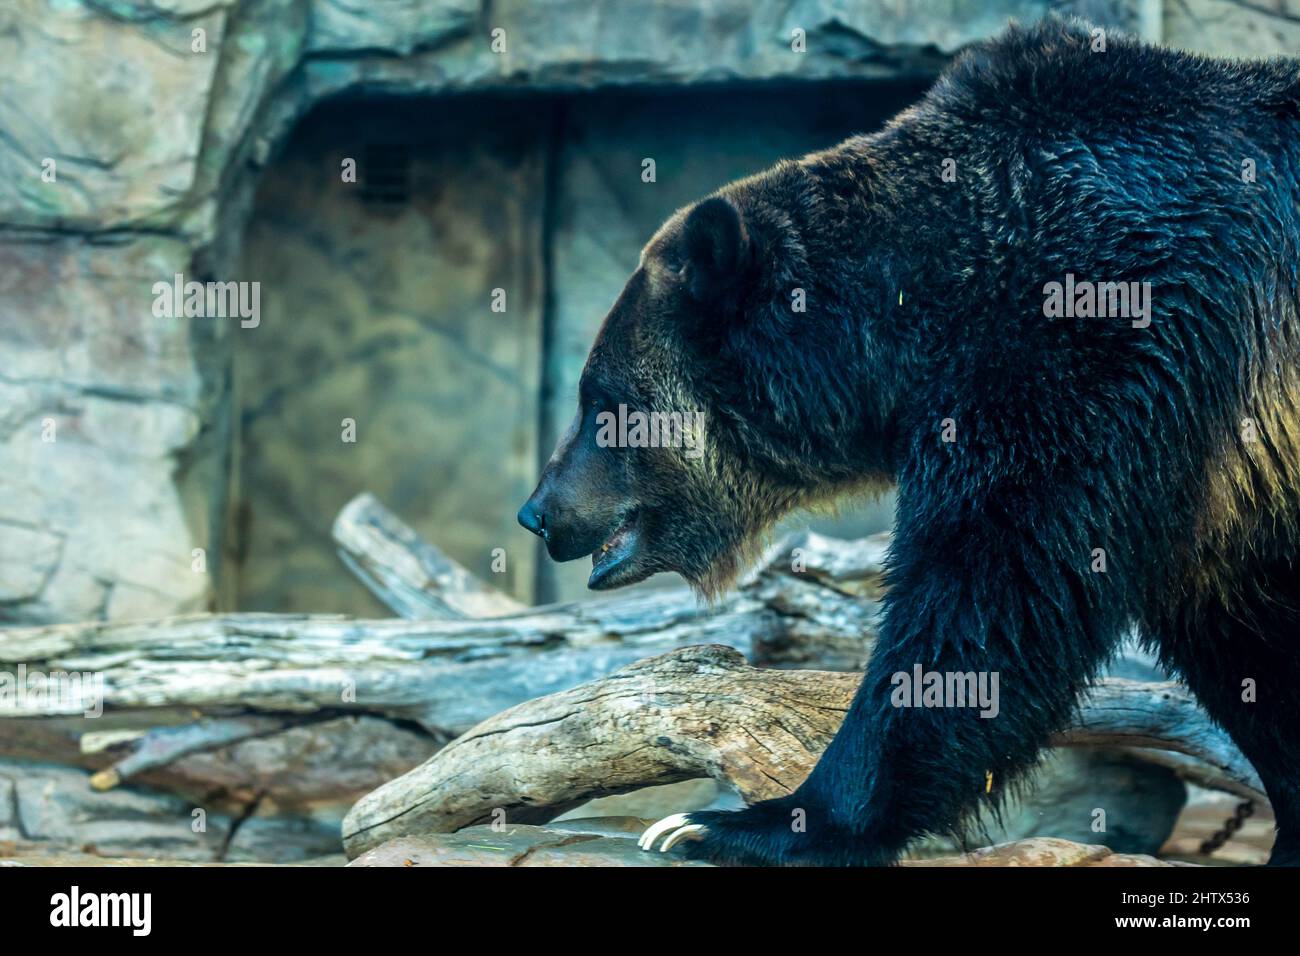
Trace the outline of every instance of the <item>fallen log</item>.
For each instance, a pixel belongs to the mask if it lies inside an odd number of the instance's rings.
[[[95,790],[112,789],[128,779],[153,768],[165,766],[186,755],[215,749],[245,740],[276,734],[291,726],[293,722],[267,717],[240,717],[224,719],[205,719],[177,726],[156,727],[146,731],[132,733],[130,752],[111,766],[97,772],[89,780]],[[93,734],[82,736],[82,751],[86,753],[102,752]],[[104,749],[111,753],[115,742],[110,741]]]
[[[822,562],[846,561],[861,542],[804,541],[810,572],[793,572],[784,563],[793,544],[774,552],[771,561],[735,594],[713,607],[703,605],[686,588],[635,592],[566,605],[545,606],[505,617],[445,620],[357,620],[339,616],[257,614],[197,615],[145,622],[71,624],[0,630],[0,665],[24,668],[28,674],[93,674],[103,679],[104,705],[110,711],[182,707],[225,717],[233,710],[280,714],[350,711],[416,721],[433,733],[457,735],[500,710],[604,675],[644,657],[702,642],[728,644],[765,666],[813,665],[831,669],[861,668],[874,641],[875,604],[817,580]],[[0,695],[0,717],[76,716],[87,711],[90,682],[83,683],[72,694]]]
[[[491,617],[522,612],[526,605],[491,587],[421,537],[369,493],[361,493],[346,504],[336,518],[331,531],[341,560],[381,601],[405,619],[425,620]]]
[[[621,593],[587,602],[518,611],[511,601],[445,558],[365,495],[342,513],[335,529],[343,548],[395,597],[412,620],[359,621],[332,615],[207,614],[145,622],[101,622],[0,630],[0,759],[77,767],[91,787],[111,791],[125,783],[177,795],[235,819],[259,805],[318,818],[331,806],[340,816],[357,798],[423,761],[448,740],[502,709],[597,678],[647,656],[704,641],[724,642],[771,666],[861,667],[871,648],[875,602],[854,597],[844,567],[878,575],[883,544],[814,538],[792,542],[727,600],[705,607],[686,589]],[[468,615],[516,610],[490,619]],[[102,705],[103,717],[84,720]]]
[[[696,758],[675,757],[664,767],[603,775],[619,762],[591,768],[584,784],[557,782],[510,803],[513,820],[529,814],[543,820],[586,798],[686,777],[712,776],[756,793],[768,774],[795,786],[833,732],[841,714],[807,688],[827,679],[848,698],[858,674],[803,675],[788,668],[860,672],[873,647],[887,535],[847,542],[807,533],[777,544],[738,590],[713,606],[703,606],[686,588],[620,593],[585,602],[524,610],[440,554],[367,495],[341,513],[335,534],[352,565],[410,619],[366,621],[326,615],[204,614],[151,622],[76,624],[0,631],[0,671],[77,672],[102,677],[105,712],[87,735],[85,682],[72,694],[40,694],[26,700],[1,691],[0,757],[64,762],[103,772],[95,782],[106,787],[127,779],[179,793],[251,805],[264,797],[283,807],[308,807],[321,801],[352,800],[430,756],[442,743],[526,701],[543,707],[553,696],[615,675],[646,658],[705,644],[723,645],[762,668],[753,704],[730,703],[730,721],[758,709],[813,707],[811,715],[785,714],[784,727],[804,727],[797,754],[780,767],[752,765],[746,785],[744,768],[691,745]],[[1176,765],[1181,776],[1238,793],[1253,792],[1234,771],[1241,759],[1228,742],[1208,738],[1205,748]],[[1147,747],[1172,729],[1126,726],[1127,711],[1120,707],[1092,732],[1166,766],[1180,755]],[[479,768],[501,767],[502,776],[533,744],[503,732],[493,737],[501,752]],[[660,673],[650,700],[704,701],[705,687],[676,689]],[[740,760],[755,728],[742,720],[719,734],[717,743],[734,738],[728,760]],[[643,750],[667,750],[657,739],[691,739],[676,724]],[[449,820],[483,812],[455,799]],[[412,804],[429,804],[427,793],[411,795]],[[760,695],[789,694],[782,705]]]
[[[398,836],[449,831],[495,819],[539,824],[592,798],[699,777],[711,777],[734,789],[748,802],[789,794],[803,781],[841,722],[860,679],[860,674],[754,668],[731,647],[691,647],[633,664],[603,679],[517,706],[480,724],[421,765],[361,799],[343,821],[343,840],[350,858]],[[1223,732],[1209,721],[1188,692],[1177,685],[1105,679],[1086,697],[1078,723],[1054,742],[1063,745],[1122,745],[1173,751],[1190,758],[1181,768],[1196,783],[1262,798],[1259,778]]]
[[[95,786],[110,788],[126,780],[222,804],[244,805],[260,793],[280,807],[343,799],[346,804],[421,762],[446,741],[515,704],[601,677],[640,659],[703,641],[728,644],[765,666],[861,667],[870,652],[876,603],[853,596],[842,568],[878,575],[882,542],[842,542],[810,536],[779,547],[741,591],[709,608],[684,589],[622,593],[576,604],[541,607],[507,617],[360,621],[337,616],[252,614],[203,615],[144,622],[95,623],[0,629],[0,704],[0,758],[59,762],[96,772]],[[470,609],[457,598],[464,576],[451,575],[426,583],[449,608]],[[85,722],[96,686],[102,688],[104,716]],[[15,683],[35,677],[41,693],[22,694]]]

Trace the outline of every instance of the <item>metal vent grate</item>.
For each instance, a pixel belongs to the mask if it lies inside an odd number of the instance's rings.
[[[407,203],[410,193],[410,172],[411,158],[409,146],[405,144],[370,144],[365,148],[361,193],[363,201],[370,204],[393,205]]]

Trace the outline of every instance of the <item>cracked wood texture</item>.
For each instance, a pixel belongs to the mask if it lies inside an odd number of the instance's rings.
[[[805,533],[776,546],[736,593],[708,608],[685,589],[628,593],[492,617],[467,616],[508,607],[486,584],[474,582],[374,501],[363,497],[340,520],[340,542],[392,596],[391,605],[425,619],[364,621],[334,616],[245,614],[205,615],[148,622],[75,624],[0,631],[0,665],[103,674],[107,709],[95,728],[119,743],[91,752],[79,716],[89,701],[0,697],[0,719],[0,736],[0,755],[72,763],[104,771],[95,782],[108,788],[136,775],[154,786],[264,794],[284,804],[364,792],[389,779],[354,806],[344,831],[354,852],[386,834],[455,829],[505,809],[512,822],[544,821],[590,798],[695,777],[722,779],[752,800],[795,788],[835,732],[871,651],[888,536],[846,542]],[[1110,680],[1100,685],[1076,726],[1060,742],[1124,746],[1203,785],[1258,796],[1258,782],[1241,756],[1178,686]],[[298,754],[306,737],[332,771],[302,772]],[[360,766],[350,721],[363,720],[370,734]],[[457,733],[466,735],[413,771],[390,779]],[[251,757],[234,770],[219,756],[233,747]],[[404,721],[418,723],[429,736],[418,740]]]
[[[807,535],[774,550],[765,565],[732,596],[709,607],[684,588],[626,593],[573,604],[538,607],[505,617],[428,620],[359,620],[340,616],[243,613],[190,616],[143,622],[86,623],[0,630],[0,665],[44,673],[92,671],[103,676],[108,711],[182,707],[229,717],[230,709],[278,714],[351,712],[414,720],[433,733],[456,735],[509,706],[602,676],[645,657],[697,643],[725,643],[763,665],[856,669],[864,665],[874,638],[875,603],[836,583],[834,575],[849,566],[864,574],[878,567],[870,556],[882,552],[880,541],[843,542]],[[0,695],[0,718],[76,716],[91,702],[67,697],[18,698]]]
[[[538,823],[595,797],[706,776],[732,786],[748,803],[792,792],[811,769],[840,724],[860,679],[860,674],[754,668],[733,649],[714,645],[687,648],[627,666],[606,678],[519,705],[480,724],[419,767],[361,799],[343,821],[344,844],[350,858],[401,835],[453,831],[503,814],[511,823]],[[1173,750],[1189,758],[1182,770],[1199,782],[1256,797],[1262,796],[1258,778],[1227,737],[1201,713],[1191,695],[1176,685],[1105,679],[1086,698],[1076,725],[1055,742],[1068,745],[1129,745]]]
[[[341,560],[384,604],[406,619],[458,619],[501,616],[521,612],[526,606],[490,586],[428,542],[369,493],[361,493],[346,504],[336,518],[331,532]]]
[[[349,802],[424,759],[441,744],[504,709],[598,678],[646,657],[698,643],[726,643],[759,663],[781,667],[861,668],[874,641],[875,592],[887,538],[848,542],[809,535],[779,545],[740,590],[710,608],[684,588],[616,594],[577,604],[540,607],[503,617],[471,618],[464,615],[508,606],[483,582],[475,583],[371,498],[362,496],[339,517],[340,546],[366,558],[372,569],[389,560],[393,570],[374,575],[392,583],[393,605],[425,619],[367,621],[327,615],[225,614],[118,623],[85,623],[0,630],[0,672],[93,672],[104,677],[105,711],[89,735],[82,717],[92,699],[0,694],[0,758],[52,761],[99,771],[94,784],[110,789],[131,778],[165,791],[264,793],[282,805],[343,797]],[[354,739],[363,736],[372,760],[359,759]],[[301,754],[315,754],[308,771]]]

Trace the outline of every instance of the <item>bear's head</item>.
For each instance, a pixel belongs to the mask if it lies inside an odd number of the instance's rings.
[[[791,307],[791,290],[802,293],[794,274],[807,267],[806,250],[783,211],[754,194],[757,184],[742,182],[673,215],[644,247],[639,264],[602,324],[580,378],[577,412],[545,468],[535,491],[518,513],[519,524],[543,538],[551,558],[562,562],[590,555],[594,564],[587,586],[599,590],[629,585],[660,571],[677,571],[702,594],[716,596],[755,554],[766,533],[787,511],[863,485],[867,472],[858,453],[847,463],[839,447],[851,441],[861,421],[847,369],[836,361],[852,361],[856,348],[827,325],[809,330],[806,313]]]

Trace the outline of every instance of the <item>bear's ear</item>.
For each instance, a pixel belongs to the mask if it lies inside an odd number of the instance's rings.
[[[687,216],[683,229],[686,258],[686,276],[691,296],[702,302],[714,301],[743,278],[751,258],[750,240],[739,209],[727,198],[713,197],[698,203]]]

